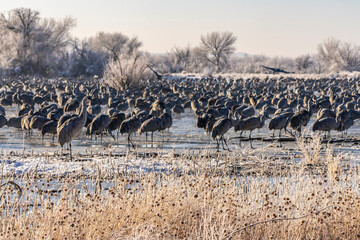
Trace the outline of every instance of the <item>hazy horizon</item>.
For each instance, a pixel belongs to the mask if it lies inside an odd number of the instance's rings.
[[[60,2],[40,0],[25,1],[17,0],[0,2],[1,13],[21,6],[39,11],[42,17],[53,17],[57,19],[72,15],[77,21],[77,26],[71,33],[76,37],[83,38],[93,36],[99,31],[110,32],[120,32],[129,36],[137,36],[143,43],[143,50],[155,53],[166,53],[176,46],[182,47],[187,45],[194,46],[198,45],[200,41],[200,36],[213,31],[231,31],[237,36],[236,51],[249,54],[263,54],[269,56],[295,57],[300,55],[316,53],[316,49],[319,43],[330,37],[354,43],[360,43],[360,32],[353,30],[360,26],[360,15],[356,13],[360,6],[360,2],[350,0],[344,1],[326,0],[312,1],[287,1],[283,0],[265,1],[243,1],[227,0],[220,2],[214,0],[208,1],[192,1],[186,0],[179,2],[162,1],[158,0],[148,1],[143,0],[131,2],[111,0],[95,1],[88,1],[80,0],[76,1],[64,0]]]

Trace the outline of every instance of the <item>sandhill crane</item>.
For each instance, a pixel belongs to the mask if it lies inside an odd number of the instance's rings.
[[[228,144],[224,137],[224,134],[228,132],[229,129],[237,124],[239,120],[237,116],[236,115],[236,119],[234,119],[230,116],[228,117],[223,117],[216,121],[213,126],[211,131],[211,135],[213,139],[216,139],[217,143],[217,148],[219,151],[219,141],[223,140],[222,141],[222,145],[224,150],[226,150],[224,146],[224,142],[227,147],[227,150],[230,151]]]
[[[345,131],[345,134],[347,134],[347,131],[352,125],[353,127],[354,121],[351,117],[348,118],[343,121],[340,121],[340,125],[337,129],[334,130],[342,132],[342,138]],[[340,120],[340,118],[338,119]]]
[[[304,109],[294,114],[295,115],[291,118],[289,123],[291,128],[292,128],[297,131],[301,134],[301,128],[302,126],[306,126],[310,120],[311,117],[313,113],[313,109],[312,104],[309,99],[307,105],[308,106],[308,110],[306,110]]]
[[[12,127],[16,128],[21,129],[21,121],[23,117],[24,116],[19,116],[21,117],[13,117],[8,119],[7,124],[8,127]]]
[[[72,140],[79,137],[84,126],[86,122],[87,116],[87,107],[88,97],[84,97],[81,104],[82,107],[79,115],[71,118],[67,120],[57,129],[58,137],[58,141],[62,148],[65,143],[69,143],[70,154],[70,158],[72,161],[71,142]]]
[[[62,113],[58,110],[54,110],[50,111],[47,115],[47,118],[53,120],[58,121],[62,115]]]
[[[353,119],[354,120],[360,119],[360,111],[354,110],[349,110],[349,112],[351,115],[351,116]]]
[[[328,137],[330,137],[330,131],[338,129],[340,126],[340,122],[337,117],[337,119],[329,117],[325,118],[323,118],[318,120],[315,122],[314,123],[312,129],[314,132],[317,131],[327,131],[328,133]],[[326,137],[326,132],[325,134],[325,139]]]
[[[30,136],[31,131],[30,124],[31,119],[33,115],[33,110],[32,110],[28,112],[28,114],[21,119],[21,129],[24,130],[28,130],[28,135]]]
[[[207,133],[211,133],[215,123],[221,118],[225,117],[223,116],[221,117],[216,117],[218,118],[213,117],[209,118],[209,119],[206,124],[205,131]]]
[[[52,139],[54,143],[54,138],[56,133],[57,135],[57,121],[52,120],[48,122],[43,125],[41,129],[42,138],[44,138],[45,134],[48,133],[52,134]]]
[[[203,128],[205,129],[207,121],[208,121],[211,116],[212,115],[206,114],[205,113],[203,114],[202,115],[197,117],[196,124],[198,128]]]
[[[150,132],[151,132],[151,142],[153,145],[153,133],[156,131],[161,131],[159,130],[163,129],[163,124],[162,119],[157,117],[153,117],[153,118],[148,119],[142,123],[138,131],[139,135],[140,134],[145,132],[146,136],[146,143],[147,141],[147,133]]]
[[[115,139],[111,132],[110,130],[109,132],[108,127],[110,122],[110,118],[108,115],[104,114],[99,114],[101,115],[97,115],[87,127],[87,129],[90,131],[86,133],[92,136],[93,134],[98,135],[100,134],[101,138],[101,143],[102,141],[102,136],[105,129],[108,130],[108,131],[111,136]]]
[[[184,112],[184,107],[180,104],[176,104],[172,109],[173,112],[177,114],[185,113]]]
[[[132,146],[135,150],[135,146],[131,140],[130,136],[131,136],[132,133],[137,131],[140,127],[141,125],[141,121],[135,116],[133,116],[123,121],[120,126],[120,132],[121,134],[128,133],[128,146],[130,150],[130,142]]]
[[[240,134],[239,142],[241,143],[241,136],[243,131],[250,131],[249,138],[251,148],[253,148],[251,140],[251,134],[253,130],[262,128],[264,126],[266,118],[266,116],[262,115],[257,116],[259,117],[251,117],[241,120],[241,118],[237,124],[234,128],[235,132],[240,131],[241,131]]]
[[[4,107],[0,106],[0,115],[5,116],[6,114],[5,115],[5,111]]]
[[[99,105],[95,105],[93,106],[88,106],[87,110],[89,114],[92,114],[97,115],[101,113],[101,106]]]
[[[162,123],[162,129],[160,130],[170,129],[171,125],[172,127],[172,123],[173,123],[171,114],[170,114],[166,112],[165,112],[161,114],[159,118],[161,119]]]
[[[0,116],[0,128],[1,128],[6,125],[7,125],[7,120],[5,116],[1,115]]]
[[[30,129],[36,129],[40,131],[45,123],[49,122],[50,121],[52,120],[45,117],[36,115],[32,117],[29,125]]]
[[[328,109],[324,108],[320,110],[317,114],[317,120],[324,118],[329,117],[335,118],[336,116],[335,112],[334,112]]]
[[[118,140],[119,130],[121,124],[125,119],[125,114],[123,113],[118,113],[114,114],[114,115],[110,117],[110,122],[108,128],[111,132],[115,130],[118,130],[117,133],[117,138]]]
[[[286,133],[286,127],[287,125],[290,120],[290,119],[289,115],[285,114],[281,114],[283,115],[278,115],[273,117],[270,121],[268,125],[268,129],[270,130],[274,130],[273,133],[273,138],[274,140],[275,130],[279,130],[279,139],[281,145],[280,137],[281,135],[281,130],[284,129]]]
[[[58,131],[57,129],[58,132],[60,128],[63,124],[65,122],[69,119],[78,116],[74,114],[65,114],[61,116],[57,123],[58,124],[57,127]]]

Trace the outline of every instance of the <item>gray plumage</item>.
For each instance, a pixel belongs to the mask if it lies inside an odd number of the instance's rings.
[[[135,116],[132,117],[127,119],[126,119],[121,123],[120,128],[120,132],[121,134],[128,133],[128,145],[130,149],[130,142],[133,147],[135,150],[135,146],[132,141],[130,137],[132,133],[137,131],[140,127],[141,125],[141,121]]]
[[[211,137],[217,141],[217,147],[219,150],[219,141],[223,140],[223,143],[225,143],[227,146],[227,150],[229,150],[228,145],[225,139],[224,138],[224,134],[226,134],[230,128],[237,124],[238,123],[238,119],[235,119],[235,120],[230,117],[223,117],[219,119],[214,123],[214,124],[211,131]],[[224,146],[224,144],[223,147],[225,150]]]
[[[54,139],[55,134],[57,134],[57,121],[51,120],[50,121],[46,123],[42,126],[41,131],[42,137],[43,137],[48,133],[53,135],[53,141]]]
[[[331,117],[331,118],[335,118],[336,116],[335,112],[332,111],[328,109],[324,108],[320,110],[317,114],[317,120],[324,118]]]
[[[353,120],[360,119],[360,111],[354,110],[349,110],[350,113]]]
[[[173,112],[178,114],[183,113],[184,113],[184,107],[182,105],[178,104],[176,104],[172,109]]]
[[[250,131],[250,132],[258,128],[262,128],[264,126],[265,122],[265,116],[259,115],[261,116],[255,117],[251,117],[244,119],[240,120],[236,126],[234,127],[235,132],[240,131]]]
[[[251,135],[251,134],[253,130],[262,128],[265,124],[265,121],[266,117],[262,115],[261,115],[257,117],[251,117],[244,119],[240,120],[234,128],[235,132],[240,131],[240,138],[243,131],[250,131],[249,136],[250,141],[250,145],[252,148]],[[241,142],[241,137],[240,140]]]
[[[80,114],[80,115],[71,118],[67,120],[57,129],[58,137],[58,141],[62,148],[65,143],[69,143],[70,149],[70,155],[72,159],[71,150],[71,141],[74,139],[79,137],[84,126],[86,122],[87,116],[87,104],[88,98],[84,97],[81,104],[82,108]]]
[[[101,115],[97,115],[87,127],[87,134],[89,135],[93,135],[93,134],[97,135],[101,135],[101,142],[102,140],[102,136],[104,132],[104,130],[108,130],[108,127],[110,122],[110,118],[108,115],[104,114],[99,114]],[[109,132],[110,135],[111,133],[111,131],[107,131]]]
[[[101,107],[100,105],[96,105],[94,106],[89,106],[87,109],[88,113],[90,114],[97,115],[101,113]]]
[[[13,117],[8,119],[7,125],[8,127],[12,127],[16,128],[21,129],[21,123],[23,116],[19,116],[21,117]]]
[[[32,117],[29,125],[30,129],[34,129],[41,130],[44,124],[52,120],[42,116],[39,116],[37,115]]]
[[[286,129],[286,127],[289,121],[290,120],[288,116],[284,114],[285,115],[280,115],[273,117],[270,121],[268,125],[268,129],[271,130],[280,130],[280,133],[282,129]]]
[[[32,117],[33,111],[31,110],[30,112],[21,119],[21,129],[24,130],[31,130],[30,127],[30,122]]]
[[[325,118],[318,120],[313,124],[312,129],[314,131],[326,131],[330,133],[331,130],[335,130],[340,127],[340,123],[337,119],[329,117]]]
[[[126,133],[130,134],[137,131],[140,127],[141,125],[141,121],[135,116],[132,117],[127,119],[126,119],[123,121],[120,127],[120,133],[122,134]]]
[[[112,116],[111,115],[109,126],[108,126],[110,131],[113,131],[119,129],[121,124],[125,119],[125,114],[123,113],[117,113]]]
[[[294,115],[290,120],[289,124],[291,128],[299,132],[299,133],[301,132],[301,128],[302,126],[306,126],[310,120],[311,117],[313,113],[313,109],[310,100],[308,102],[308,110],[306,110],[304,109],[294,114]]]
[[[7,120],[5,116],[1,115],[0,116],[0,128],[1,128],[7,124]]]
[[[146,133],[146,141],[147,139],[147,133],[150,132],[151,132],[151,142],[153,142],[153,134],[155,131],[159,131],[163,129],[163,124],[162,119],[157,117],[153,117],[153,118],[148,119],[142,123],[138,131],[139,134],[144,133]]]
[[[160,118],[163,124],[162,123],[162,128],[161,130],[169,129],[172,125],[172,123],[173,123],[171,114],[170,114],[166,112],[162,113],[164,114],[161,114],[159,118]]]
[[[0,115],[5,116],[6,114],[5,115],[5,111],[4,107],[0,106]]]
[[[69,119],[73,117],[74,117],[78,116],[74,114],[66,114],[62,115],[59,119],[57,123],[58,124],[57,127],[58,130],[56,131],[59,131],[61,126],[62,126],[64,122],[65,122]]]
[[[218,120],[217,120],[214,124],[212,128],[211,135],[213,139],[217,138],[218,137],[222,138],[224,134],[228,132],[228,131],[233,125],[231,119],[227,118],[222,118]]]

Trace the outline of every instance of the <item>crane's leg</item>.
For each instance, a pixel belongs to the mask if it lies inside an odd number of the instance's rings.
[[[69,143],[70,155],[70,161],[72,161],[72,155],[71,142]]]
[[[220,140],[222,144],[223,150],[226,150],[224,144],[224,139],[222,135],[220,138]]]
[[[275,130],[274,128],[272,138],[274,142],[275,139]]]
[[[228,151],[230,151],[228,144],[228,140],[227,142],[226,140],[223,136],[223,140],[226,146]]]
[[[215,138],[217,143],[217,151],[219,151],[219,143],[218,138]]]
[[[155,132],[151,132],[151,145],[153,148],[153,133]]]
[[[240,131],[239,142],[239,146],[242,147],[241,142],[242,135],[243,131]]]
[[[249,138],[250,144],[250,146],[253,150],[254,148],[252,144],[252,142],[251,138],[252,140],[251,136],[252,130],[250,130]]]
[[[53,144],[54,142],[55,134],[53,134],[52,139]]]
[[[136,150],[135,146],[132,141],[130,137],[131,133],[128,135],[128,140],[131,144],[135,151],[135,148]],[[130,145],[129,146],[130,148]]]
[[[107,130],[110,136],[115,140],[116,140],[116,139],[112,132],[108,127]]]
[[[282,147],[282,143],[280,138],[281,134],[281,130],[280,128],[279,135],[279,139],[278,140],[280,144],[280,147]]]
[[[128,139],[128,147],[130,151],[130,132],[128,135],[127,141]]]
[[[148,135],[147,131],[145,134],[146,134],[146,144],[148,140],[147,141]]]

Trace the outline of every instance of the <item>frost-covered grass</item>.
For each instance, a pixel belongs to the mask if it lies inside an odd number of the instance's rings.
[[[360,170],[358,165],[351,163],[343,156],[336,156],[330,147],[309,149],[318,144],[319,139],[315,138],[310,142],[298,142],[299,149],[302,154],[301,161],[296,163],[282,159],[267,159],[260,153],[247,149],[240,153],[217,152],[207,149],[198,155],[186,154],[182,155],[150,156],[129,155],[121,157],[94,156],[92,163],[82,162],[83,167],[65,174],[49,175],[38,166],[31,171],[2,175],[2,185],[0,191],[0,201],[2,213],[0,239],[265,239],[357,239],[360,232]]]

